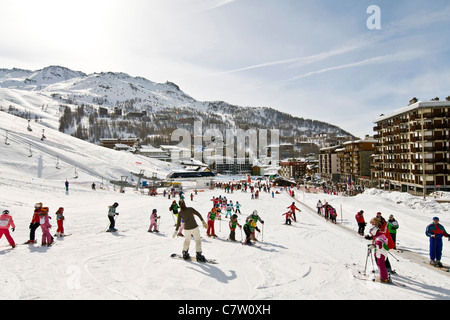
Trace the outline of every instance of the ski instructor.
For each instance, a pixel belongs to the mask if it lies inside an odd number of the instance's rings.
[[[180,210],[178,214],[175,232],[174,231],[173,237],[176,238],[182,219],[185,224],[185,239],[182,253],[185,260],[190,260],[189,251],[191,236],[193,236],[196,244],[196,257],[197,261],[201,262],[205,262],[205,258],[202,254],[201,237],[199,228],[194,216],[195,214],[199,217],[202,222],[204,228],[206,229],[207,225],[200,213],[194,209],[190,207],[186,207],[184,200],[180,200],[179,203]]]

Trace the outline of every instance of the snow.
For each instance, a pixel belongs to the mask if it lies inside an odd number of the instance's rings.
[[[151,197],[129,188],[121,194],[109,182],[143,169],[148,176],[154,173],[163,178],[175,165],[93,145],[32,122],[33,132],[27,132],[25,120],[0,111],[0,210],[11,210],[17,228],[11,234],[19,246],[10,250],[5,238],[0,239],[0,299],[45,299],[72,300],[76,299],[165,300],[306,300],[330,299],[337,300],[362,299],[375,300],[449,299],[450,275],[427,266],[428,241],[424,232],[432,217],[439,216],[442,224],[450,230],[449,204],[398,193],[388,193],[373,189],[355,197],[335,196],[296,190],[297,206],[303,211],[297,214],[298,222],[286,227],[283,215],[293,200],[284,190],[272,197],[263,191],[259,200],[251,200],[250,193],[234,192],[226,197],[242,204],[240,223],[256,208],[265,222],[256,248],[226,241],[229,233],[227,221],[216,222],[217,239],[207,238],[205,230],[201,229],[203,253],[206,257],[219,260],[216,265],[170,259],[170,254],[181,252],[184,238],[173,238],[174,221],[168,209],[171,201],[161,195]],[[351,273],[364,269],[368,241],[357,235],[354,215],[363,208],[367,222],[379,210],[386,218],[392,213],[399,222],[398,246],[412,252],[392,252],[396,259],[390,257],[391,264],[399,274],[392,279],[406,287],[393,286],[355,279]],[[21,245],[28,239],[29,227],[35,202],[41,202],[50,208],[52,234],[56,231],[56,209],[65,207],[65,229],[70,237],[58,238],[52,247],[41,247],[40,243],[33,245]],[[194,207],[206,218],[213,196],[226,195],[222,190],[201,190],[192,202],[186,197],[188,205]],[[331,224],[315,213],[317,199],[326,200],[338,209],[338,225]],[[117,233],[105,233],[108,223],[107,214],[108,206],[118,201]],[[161,217],[159,234],[148,233],[151,212],[155,207]],[[450,264],[449,244],[445,241],[442,262]],[[64,184],[66,179],[71,183],[66,195]],[[9,145],[2,143],[8,129]],[[40,141],[43,127],[47,139]],[[104,188],[91,189],[92,182]],[[239,241],[242,235],[238,228],[236,236]],[[61,169],[55,167],[58,156]],[[38,228],[36,238],[40,240],[41,232]],[[194,241],[189,252],[194,255]],[[369,259],[368,271],[373,270]],[[29,158],[30,145],[33,154]]]

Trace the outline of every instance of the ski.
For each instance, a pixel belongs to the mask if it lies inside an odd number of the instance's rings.
[[[182,255],[174,253],[172,255],[171,253],[171,258],[178,259],[191,262],[205,263],[214,264],[218,264],[218,262],[214,259],[207,259],[203,262],[199,261],[197,261],[196,257],[190,257],[190,259],[186,260],[184,259]]]
[[[394,282],[389,278],[389,282],[381,282],[378,277],[376,277],[373,275],[368,275],[358,271],[358,273],[356,273],[352,272],[352,274],[355,279],[372,282],[383,284],[391,285],[401,287],[406,287],[406,285],[398,283],[399,282]]]
[[[444,272],[450,272],[450,267],[448,266],[443,265],[442,267],[431,264],[424,261],[424,263],[431,267],[435,267],[433,268],[440,270]]]

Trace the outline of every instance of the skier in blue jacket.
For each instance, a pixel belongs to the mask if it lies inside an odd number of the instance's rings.
[[[440,261],[442,256],[442,252],[443,244],[442,238],[445,237],[449,238],[449,235],[441,224],[439,224],[439,220],[438,216],[433,218],[433,223],[427,226],[426,230],[426,234],[430,239],[430,264],[438,267],[442,267],[442,263]]]

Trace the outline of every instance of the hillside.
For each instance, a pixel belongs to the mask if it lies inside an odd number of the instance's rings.
[[[97,144],[101,138],[119,137],[117,138],[138,137],[143,143],[162,144],[170,144],[170,134],[176,129],[181,127],[191,131],[194,121],[202,121],[204,130],[215,127],[223,132],[228,128],[251,129],[280,129],[280,142],[312,142],[321,146],[331,139],[351,140],[354,136],[334,125],[316,120],[300,118],[281,112],[269,107],[244,107],[232,105],[222,101],[198,101],[182,91],[176,84],[169,82],[162,84],[153,82],[141,77],[133,77],[123,73],[106,72],[89,74],[57,66],[52,66],[35,71],[16,69],[0,69],[0,108],[13,114],[43,122],[52,119],[52,127],[57,127],[62,131]],[[63,117],[71,112],[70,116]]]
[[[449,299],[450,275],[426,265],[428,249],[424,229],[435,215],[440,216],[442,225],[449,227],[448,204],[438,204],[432,200],[402,198],[402,194],[370,191],[355,197],[346,197],[298,192],[295,200],[279,187],[274,198],[263,191],[259,200],[251,200],[250,193],[236,192],[225,196],[242,204],[239,220],[241,224],[253,210],[257,210],[265,223],[259,224],[258,245],[251,247],[226,241],[229,231],[227,220],[215,222],[218,239],[207,238],[202,228],[202,250],[207,258],[217,259],[217,265],[190,263],[171,259],[170,254],[180,252],[185,238],[173,238],[174,218],[168,210],[171,201],[160,194],[153,198],[128,188],[122,193],[99,177],[117,177],[141,169],[161,175],[168,170],[167,164],[96,146],[35,123],[32,132],[27,131],[25,120],[0,111],[0,129],[2,140],[0,144],[0,208],[11,210],[16,226],[12,236],[19,245],[14,250],[9,247],[4,236],[0,241],[0,258],[3,267],[0,271],[0,299],[59,300],[166,300],[184,307],[188,300],[214,300],[225,303],[238,300],[264,301],[268,305],[273,300],[289,301],[296,300],[422,300]],[[368,221],[379,209],[386,218],[392,213],[399,222],[398,247],[405,252],[393,251],[390,260],[398,275],[392,275],[395,286],[356,279],[352,275],[364,269],[368,241],[357,235],[354,213],[363,208]],[[52,247],[40,246],[41,230],[37,231],[38,244],[22,245],[29,237],[29,225],[35,202],[43,202],[50,210],[52,233],[56,231],[55,211],[60,207],[65,207],[64,231],[72,236],[57,239]],[[194,207],[205,217],[210,209],[212,196],[226,195],[222,189],[200,191],[188,205]],[[327,200],[340,211],[338,225],[332,224],[316,214],[313,208],[318,199]],[[105,232],[108,225],[107,209],[114,201],[119,203],[116,225],[120,232],[114,234]],[[286,227],[282,215],[294,200],[303,212],[297,214],[298,222]],[[158,234],[148,233],[149,215],[155,207],[161,217]],[[442,262],[450,264],[449,245],[445,240]],[[45,127],[47,139],[41,142],[39,133]],[[69,193],[64,192],[65,178],[70,182]],[[370,273],[375,268],[369,259],[366,272]],[[57,154],[60,158],[60,170],[55,167]],[[92,181],[103,188],[90,189]],[[236,239],[242,240],[242,233],[237,229]],[[165,309],[169,315],[179,309]],[[78,178],[74,178],[74,165],[78,171]],[[191,255],[196,254],[191,242]],[[29,145],[33,154],[29,158]],[[7,142],[4,134],[9,131]]]

